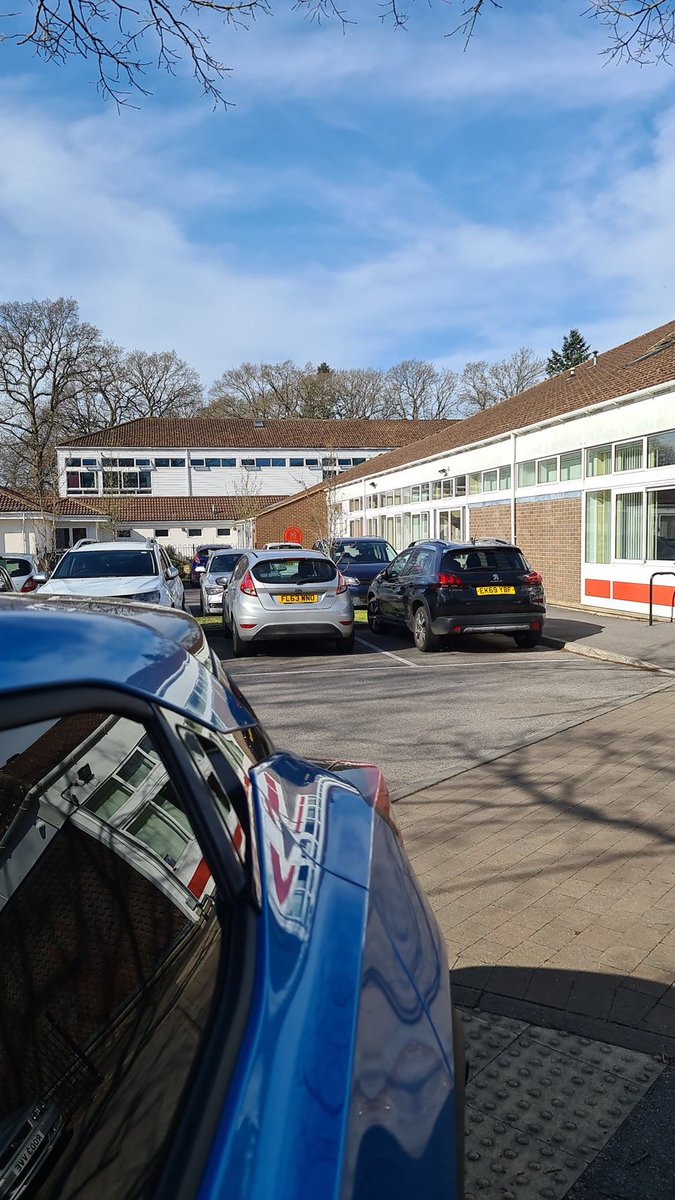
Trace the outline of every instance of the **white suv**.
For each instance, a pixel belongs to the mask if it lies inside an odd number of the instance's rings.
[[[179,608],[184,608],[184,590],[178,571],[170,562],[163,549],[151,540],[124,544],[117,542],[84,544],[71,549],[61,559],[50,577],[38,576],[41,594],[94,597],[101,599],[122,599]]]

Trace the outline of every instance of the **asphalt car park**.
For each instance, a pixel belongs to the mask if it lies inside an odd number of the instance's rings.
[[[534,741],[663,686],[659,676],[595,660],[581,658],[542,646],[526,650],[518,649],[510,638],[488,635],[460,638],[434,655],[421,655],[404,634],[374,635],[364,623],[356,626],[356,651],[347,660],[337,655],[331,645],[290,643],[262,649],[254,659],[234,660],[230,642],[216,635],[210,642],[279,746],[292,745],[307,757],[369,761],[383,766],[393,797],[405,795],[526,743]],[[198,596],[190,590],[187,595],[188,606],[196,613]]]

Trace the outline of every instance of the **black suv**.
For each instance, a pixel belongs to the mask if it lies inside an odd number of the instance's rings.
[[[412,631],[417,648],[424,652],[436,649],[444,636],[474,633],[503,633],[513,637],[519,647],[534,647],[540,641],[545,615],[545,595],[541,576],[531,568],[517,546],[494,540],[463,544],[432,541],[417,543],[404,550],[370,585],[367,601],[368,625],[374,633],[381,632],[384,624],[406,626]]]

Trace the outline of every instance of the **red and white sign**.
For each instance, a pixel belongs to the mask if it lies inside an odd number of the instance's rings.
[[[296,542],[301,544],[303,539],[301,530],[296,527],[289,527],[284,530],[282,540],[285,542]]]

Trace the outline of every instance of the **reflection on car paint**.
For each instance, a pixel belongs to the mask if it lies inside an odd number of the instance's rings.
[[[0,952],[4,968],[0,978],[0,1126],[23,1106],[45,1104],[60,1115],[65,1132],[44,1152],[31,1197],[126,1200],[145,1191],[203,1030],[213,993],[220,942],[209,872],[196,887],[201,855],[188,820],[144,729],[131,720],[98,713],[83,713],[22,730],[15,738],[6,730],[0,742]]]

